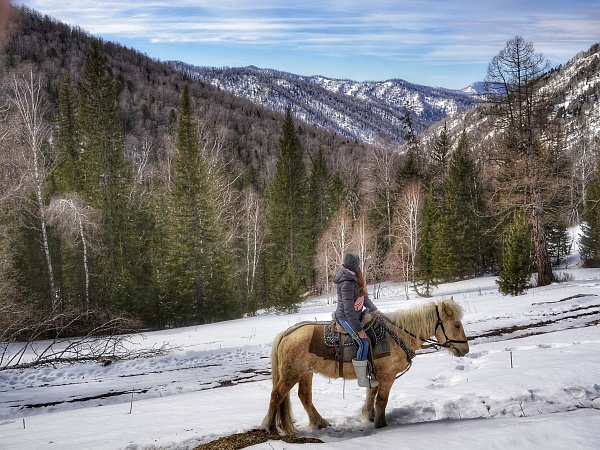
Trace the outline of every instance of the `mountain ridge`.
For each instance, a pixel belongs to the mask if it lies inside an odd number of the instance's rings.
[[[479,103],[477,96],[460,91],[419,85],[399,79],[380,81],[359,81],[331,78],[320,75],[304,76],[272,69],[258,68],[254,66],[238,67],[199,67],[180,61],[167,61],[170,66],[192,78],[210,84],[279,112],[283,112],[287,106],[292,106],[295,115],[298,119],[336,132],[344,136],[367,143],[399,146],[404,144],[406,107],[410,107],[414,128],[417,133],[423,131],[436,122],[463,109],[472,107]]]

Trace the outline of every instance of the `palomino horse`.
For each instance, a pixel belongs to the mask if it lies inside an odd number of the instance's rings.
[[[386,427],[385,410],[391,388],[397,376],[409,368],[415,352],[426,342],[445,347],[456,356],[465,356],[469,350],[467,339],[461,322],[463,312],[459,305],[451,299],[438,303],[431,303],[407,310],[399,310],[384,315],[384,322],[393,341],[390,354],[374,360],[379,386],[368,389],[362,414],[374,423],[375,428]],[[293,422],[289,392],[295,384],[299,382],[298,395],[308,415],[311,429],[328,427],[329,423],[321,416],[312,403],[312,379],[314,371],[330,378],[339,378],[338,361],[328,360],[309,352],[309,345],[312,339],[314,324],[308,323],[300,326],[293,327],[277,335],[274,340],[271,356],[273,385],[268,412],[263,422],[263,429],[272,434],[278,434],[278,426],[284,434],[291,435],[297,432]],[[352,363],[344,363],[343,372],[345,379],[356,379]],[[431,341],[433,335],[438,341]]]

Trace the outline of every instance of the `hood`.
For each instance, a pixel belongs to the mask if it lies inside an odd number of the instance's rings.
[[[348,271],[344,266],[340,266],[335,274],[333,278],[333,283],[338,284],[345,281],[357,281],[357,277]]]

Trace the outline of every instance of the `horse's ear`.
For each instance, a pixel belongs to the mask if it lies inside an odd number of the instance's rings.
[[[439,305],[442,307],[442,311],[443,315],[449,318],[452,318],[454,315],[454,309],[444,301]],[[451,298],[450,301],[453,301],[453,298]]]

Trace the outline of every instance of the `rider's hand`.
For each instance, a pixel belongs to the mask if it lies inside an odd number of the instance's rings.
[[[362,330],[358,332],[358,335],[360,338],[367,339],[368,337],[365,331],[363,330]]]

